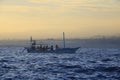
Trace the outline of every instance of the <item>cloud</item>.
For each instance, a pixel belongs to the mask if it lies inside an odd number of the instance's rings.
[[[28,2],[37,3],[45,3],[50,1],[48,0],[27,0]]]
[[[27,5],[0,5],[1,9],[0,11],[5,12],[24,12],[22,13],[28,12],[28,14],[32,12],[32,13],[39,14],[39,13],[49,15],[57,15],[70,14],[70,12],[73,16],[72,12],[73,13],[81,14],[80,13],[90,12],[94,14],[100,14],[100,12],[104,12],[102,13],[108,12],[106,13],[111,12],[120,12],[120,6],[118,5],[117,4],[118,0],[25,0],[28,2]],[[35,4],[31,4],[33,3],[37,3],[37,5]],[[30,1],[30,5],[29,3]]]
[[[28,12],[29,11],[29,7],[27,6],[15,5],[0,5],[1,8],[0,11],[5,12]]]

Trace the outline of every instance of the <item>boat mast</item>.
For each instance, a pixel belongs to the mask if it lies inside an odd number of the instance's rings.
[[[32,41],[33,43],[32,35],[30,38],[30,46],[32,46]]]
[[[66,47],[65,44],[65,33],[63,31],[63,41],[64,49]]]
[[[32,39],[32,35],[30,38],[30,42],[34,41]]]

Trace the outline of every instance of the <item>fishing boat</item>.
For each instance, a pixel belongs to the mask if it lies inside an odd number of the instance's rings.
[[[59,48],[57,44],[54,49],[53,45],[50,46],[50,47],[46,44],[36,44],[36,41],[32,39],[32,36],[30,39],[30,46],[29,47],[25,47],[25,49],[26,49],[28,53],[76,53],[76,51],[81,47],[71,48],[66,48],[65,41],[65,34],[63,31],[63,45],[64,47],[63,48]]]

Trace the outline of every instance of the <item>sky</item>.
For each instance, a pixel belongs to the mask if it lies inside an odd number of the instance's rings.
[[[120,34],[120,0],[0,0],[0,39],[26,39],[32,36],[37,39],[57,38],[61,38],[62,36],[62,32],[65,32],[67,38],[88,38],[96,36],[119,36]]]

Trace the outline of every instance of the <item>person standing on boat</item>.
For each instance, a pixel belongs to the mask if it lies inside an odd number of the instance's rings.
[[[55,48],[58,49],[59,48],[57,44],[56,44]]]
[[[39,50],[42,51],[42,46],[41,44]]]
[[[53,45],[51,45],[51,51],[53,51]]]
[[[43,47],[43,51],[47,50],[46,49],[44,45]]]
[[[46,47],[46,50],[48,50],[48,44]]]

